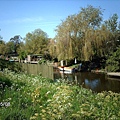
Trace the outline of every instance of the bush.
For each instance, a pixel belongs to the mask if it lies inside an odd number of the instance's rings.
[[[47,61],[43,58],[39,61],[39,64],[46,64]]]
[[[111,53],[112,54],[108,56],[108,58],[106,62],[106,68],[108,72],[113,72],[120,71],[120,49],[119,47],[116,51]]]
[[[0,59],[0,67],[2,71],[6,68],[8,68],[8,69],[16,72],[20,72],[22,68],[23,67],[19,64],[21,63],[15,62],[13,62],[2,59]]]

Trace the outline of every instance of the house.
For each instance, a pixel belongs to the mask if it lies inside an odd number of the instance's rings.
[[[32,63],[38,63],[42,58],[42,56],[38,54],[34,54],[30,55],[27,55],[27,60],[26,58],[25,62]]]

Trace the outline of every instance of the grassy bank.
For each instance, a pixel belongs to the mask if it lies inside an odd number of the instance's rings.
[[[114,93],[110,91],[108,92],[96,93],[92,93],[92,91],[82,88],[83,87],[74,86],[66,84],[64,80],[61,80],[64,82],[55,82],[55,83],[49,79],[44,78],[38,75],[38,76],[29,75],[23,74],[19,74],[5,70],[3,73],[0,73],[0,119],[3,120],[57,120],[109,120],[118,120],[120,117],[120,94],[118,93]]]

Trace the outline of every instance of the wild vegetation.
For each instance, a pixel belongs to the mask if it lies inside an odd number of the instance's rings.
[[[21,72],[22,70],[21,65],[19,63],[15,62],[11,62],[7,60],[1,59],[0,60],[0,71],[2,71],[6,68],[15,72]]]
[[[17,73],[9,71],[7,69],[3,71],[5,72],[0,72],[0,119],[3,120],[17,120],[15,119],[22,120],[57,120],[78,120],[82,119],[87,120],[91,119],[94,120],[104,120],[102,119],[109,120],[118,120],[120,117],[120,94],[111,92],[111,91],[99,93],[94,93],[90,90],[85,89],[81,87],[71,85],[73,84],[71,83],[67,84],[64,80],[59,79],[55,82],[49,79],[44,78],[38,75],[36,76]]]
[[[100,7],[96,8],[90,5],[89,5],[85,8],[81,8],[79,12],[75,14],[71,15],[70,15],[64,20],[56,27],[56,34],[55,38],[52,39],[48,38],[48,37],[47,33],[46,33],[40,29],[37,29],[30,33],[30,32],[27,33],[25,38],[21,38],[21,36],[20,35],[16,35],[12,38],[6,43],[1,37],[0,46],[0,54],[4,55],[8,55],[12,53],[16,53],[18,54],[20,59],[24,59],[28,54],[41,54],[45,59],[54,60],[54,59],[69,61],[74,60],[75,58],[79,61],[92,61],[95,59],[101,59],[101,61],[104,61],[104,65],[101,65],[100,68],[106,69],[109,71],[120,71],[120,67],[115,67],[118,65],[120,66],[120,53],[118,48],[120,47],[120,22],[118,21],[119,16],[115,13],[107,20],[103,20],[103,12],[104,12]],[[113,64],[109,62],[113,60],[115,60],[114,62],[118,61],[117,62],[117,63],[114,67],[116,68],[114,70],[113,68]],[[116,52],[118,56],[116,61],[116,59],[116,58],[113,54],[116,54]],[[113,55],[114,58],[109,57]]]

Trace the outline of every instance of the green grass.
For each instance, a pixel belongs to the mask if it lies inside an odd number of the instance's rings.
[[[19,74],[5,70],[3,74],[2,72],[0,75],[0,86],[1,90],[0,99],[1,106],[0,111],[0,120],[54,120],[119,120],[120,116],[120,94],[111,92],[94,93],[90,90],[85,89],[81,87],[76,86],[72,86],[72,84],[68,84],[63,80],[58,80],[58,82],[54,82],[52,80],[44,78],[38,75],[39,76],[28,75],[20,73]],[[7,104],[3,106],[4,102],[5,103]]]

